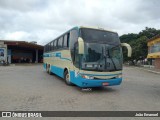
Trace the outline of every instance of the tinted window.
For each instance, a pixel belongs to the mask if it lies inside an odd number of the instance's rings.
[[[54,40],[53,43],[53,49],[52,47],[53,51],[55,49],[54,46]]]
[[[50,43],[50,52],[52,49],[52,43]]]
[[[48,43],[46,46],[46,50],[48,53]]]
[[[79,57],[80,59],[78,52],[78,43],[76,43],[74,49],[74,64],[78,69],[79,67]]]
[[[69,33],[68,33],[64,36],[64,40],[63,47],[68,47],[68,42],[69,44],[68,40],[69,42]]]
[[[63,37],[60,37],[58,41],[58,48],[62,48],[63,42]]]
[[[53,42],[51,42],[51,50],[53,50]]]
[[[76,59],[75,58],[77,54],[76,53],[77,48],[78,46],[78,42],[77,44],[78,40],[78,31],[76,30],[72,30],[70,33],[70,42],[71,56],[72,60],[75,66],[78,67],[76,63],[78,62],[74,60]]]
[[[50,51],[51,45],[49,42],[49,50],[47,51]]]
[[[78,40],[78,31],[76,30],[72,30],[70,33],[70,48],[73,49],[74,49],[74,45]]]
[[[54,43],[54,49],[57,49],[57,40],[55,40]]]
[[[90,29],[86,28],[82,28],[81,31],[81,37],[82,37],[84,41],[88,42],[92,42],[93,44],[93,42],[100,43],[112,44],[116,45],[120,44],[120,41],[117,33],[106,31],[102,30]]]
[[[48,51],[48,43],[46,46],[46,51]]]
[[[44,52],[46,52],[46,44],[44,47]]]
[[[49,51],[49,44],[47,44],[47,51]]]

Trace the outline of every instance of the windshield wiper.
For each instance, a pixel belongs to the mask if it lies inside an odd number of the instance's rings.
[[[102,47],[102,59],[106,60],[105,61],[105,67],[103,68],[107,69],[107,57],[104,51],[106,50],[104,49],[106,48]]]
[[[111,60],[113,64],[115,70],[117,70],[116,66],[109,52],[109,49],[106,49],[109,57]]]

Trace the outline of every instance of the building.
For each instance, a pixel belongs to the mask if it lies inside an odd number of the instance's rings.
[[[4,40],[0,40],[0,62],[17,63],[35,63],[42,62],[43,54],[43,46],[39,45],[38,45],[34,42],[17,41],[10,41]]]
[[[148,40],[148,45],[147,43],[148,47],[148,54],[147,58],[151,58],[152,64],[153,66],[154,64],[155,68],[160,69],[160,35],[158,35]]]

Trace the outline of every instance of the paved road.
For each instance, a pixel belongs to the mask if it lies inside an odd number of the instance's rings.
[[[98,89],[94,89],[90,92],[85,92],[75,86],[66,86],[63,80],[53,75],[48,75],[44,70],[41,65],[36,65],[32,66],[18,66],[0,67],[0,110],[4,111],[11,110],[20,110],[18,111],[24,110],[24,111],[28,110],[32,111],[41,110],[45,111],[60,110],[82,110],[89,111],[93,110],[102,111],[129,111],[137,110],[141,111],[146,110],[154,110],[160,111],[160,75],[141,70],[137,68],[131,67],[124,67],[123,75],[124,79],[122,84],[119,86],[109,87]]]

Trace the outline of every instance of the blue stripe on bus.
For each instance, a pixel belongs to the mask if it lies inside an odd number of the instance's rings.
[[[63,59],[71,61],[71,59],[67,58],[62,58],[62,57],[59,59]]]
[[[60,52],[52,54],[44,54],[43,57],[54,57],[52,56],[57,57],[61,59],[66,60],[67,60],[71,61],[71,59],[63,57],[62,57]]]
[[[49,54],[43,54],[43,57],[49,57]]]

